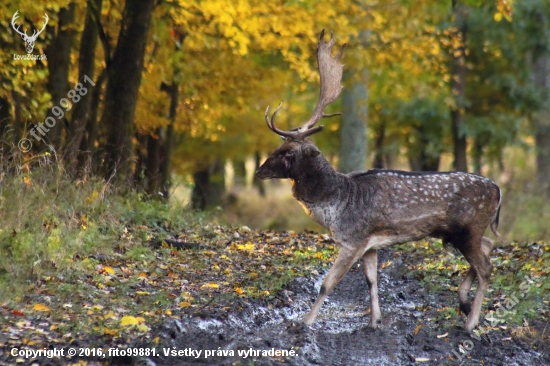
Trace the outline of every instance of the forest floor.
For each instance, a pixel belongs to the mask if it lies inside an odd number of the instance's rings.
[[[461,256],[450,251],[436,241],[422,241],[379,252],[379,294],[383,320],[382,328],[374,331],[369,328],[368,293],[361,263],[357,263],[326,300],[313,326],[303,326],[300,321],[312,304],[337,250],[327,234],[256,231],[247,228],[231,229],[213,225],[194,228],[109,255],[100,254],[84,258],[75,257],[80,269],[38,278],[29,284],[23,295],[3,303],[0,309],[0,364],[157,365],[195,364],[222,365],[406,365],[421,364],[454,365],[550,365],[550,246],[547,242],[498,244],[492,254],[494,269],[490,289],[485,298],[482,324],[472,336],[462,330],[466,317],[458,313],[457,287],[468,266]],[[48,356],[26,357],[24,351],[49,351]],[[130,227],[121,237],[133,235]]]

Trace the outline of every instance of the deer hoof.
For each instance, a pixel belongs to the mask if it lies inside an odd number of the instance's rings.
[[[381,320],[379,319],[375,320],[371,320],[369,323],[369,327],[374,330],[380,328],[381,322]]]

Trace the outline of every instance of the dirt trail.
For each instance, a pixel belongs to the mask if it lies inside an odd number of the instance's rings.
[[[152,358],[141,359],[138,364],[157,365],[192,364],[225,365],[241,360],[240,364],[269,365],[289,364],[294,365],[410,365],[418,363],[444,365],[550,365],[550,356],[548,348],[542,352],[536,351],[523,342],[517,340],[504,330],[483,335],[479,340],[472,338],[457,325],[462,326],[465,318],[461,317],[458,325],[447,319],[438,320],[437,308],[457,306],[456,292],[444,291],[434,294],[427,293],[417,279],[411,278],[404,269],[403,256],[395,256],[393,251],[380,252],[380,264],[392,259],[392,264],[379,272],[379,293],[383,318],[383,327],[375,332],[368,327],[369,315],[365,313],[368,306],[367,286],[359,261],[327,299],[314,325],[310,327],[301,326],[300,321],[313,302],[319,289],[324,273],[313,279],[299,278],[293,281],[274,303],[283,305],[275,306],[271,303],[258,304],[241,303],[233,305],[233,310],[211,309],[209,317],[169,322],[154,331],[161,337],[157,350],[162,355]],[[169,349],[186,350],[203,350],[200,357],[171,356],[165,357],[162,352]],[[294,350],[296,355],[292,357],[261,356],[261,351]],[[458,344],[464,342],[470,348],[466,355],[460,353]],[[260,351],[259,355],[253,356],[249,350]],[[204,358],[206,350],[211,350],[211,356]],[[227,356],[215,356],[224,352]]]

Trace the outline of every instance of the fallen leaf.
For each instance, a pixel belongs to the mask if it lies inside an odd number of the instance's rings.
[[[121,326],[125,326],[138,325],[139,323],[138,318],[135,318],[137,317],[127,315],[127,316],[122,317],[120,324]]]
[[[48,307],[42,304],[36,304],[33,308],[33,310],[38,311],[47,312],[45,311],[50,311],[52,310]]]
[[[104,266],[103,269],[103,271],[111,275],[115,274],[115,272],[113,268],[109,266]]]
[[[418,324],[414,331],[414,336],[416,336],[422,327],[422,324]]]
[[[215,283],[211,282],[206,284],[205,284],[200,287],[203,288],[213,288],[218,289],[219,287],[219,285]]]
[[[237,245],[237,249],[241,250],[252,251],[254,250],[254,246],[256,246],[252,243],[249,242],[243,245]]]
[[[151,329],[144,324],[139,324],[137,327],[138,330],[143,332],[147,332]]]
[[[118,335],[118,330],[114,329],[104,328],[103,333],[107,335],[115,336]]]

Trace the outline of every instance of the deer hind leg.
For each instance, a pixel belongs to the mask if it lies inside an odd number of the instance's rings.
[[[319,311],[322,304],[327,296],[346,274],[355,262],[360,257],[362,248],[349,249],[345,247],[341,246],[336,260],[329,272],[323,281],[319,294],[314,304],[309,312],[304,319],[304,323],[309,325],[313,323]]]
[[[468,277],[477,277],[478,281],[478,287],[471,307],[471,311],[468,316],[465,326],[466,331],[471,332],[478,324],[483,300],[489,284],[489,280],[492,269],[492,265],[489,259],[489,254],[492,247],[492,242],[488,239],[482,237],[478,238],[473,237],[466,243],[459,248],[472,267],[465,279],[466,285],[460,285],[464,289],[466,288]],[[473,269],[475,276],[469,275]],[[471,281],[469,281],[469,286],[471,286]]]
[[[465,315],[469,315],[471,308],[468,296],[468,294],[471,288],[473,281],[476,277],[476,272],[472,266],[467,273],[459,287],[458,291],[459,301],[459,308]],[[481,243],[481,248],[484,254],[488,257],[494,245],[493,241],[486,237],[483,237]]]
[[[377,286],[377,269],[378,265],[377,256],[377,250],[368,250],[363,256],[362,258],[364,266],[364,270],[370,293],[370,300],[371,318],[368,326],[374,329],[378,328],[379,322],[380,324],[381,314],[379,306]]]

